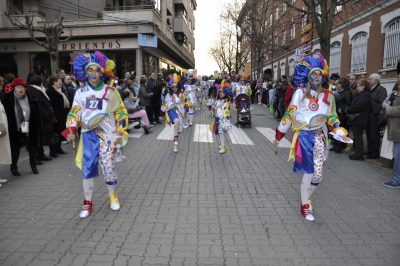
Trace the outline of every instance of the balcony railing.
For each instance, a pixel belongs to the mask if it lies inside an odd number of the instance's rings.
[[[133,5],[131,6],[119,6],[107,7],[107,6],[103,9],[106,11],[121,11],[134,10],[153,9],[156,7],[153,5]]]

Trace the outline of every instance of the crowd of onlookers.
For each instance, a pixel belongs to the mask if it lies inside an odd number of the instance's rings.
[[[11,156],[8,160],[4,158],[4,153],[0,153],[0,164],[10,164],[11,173],[16,176],[20,175],[17,164],[21,147],[26,146],[29,153],[31,169],[34,174],[38,174],[37,165],[66,153],[62,148],[63,137],[61,133],[65,128],[67,116],[73,102],[75,91],[79,86],[79,82],[62,70],[58,70],[55,75],[46,80],[34,73],[30,73],[26,80],[14,77],[11,73],[0,77],[0,89],[1,111],[8,121],[8,128],[4,129],[4,122],[0,119],[0,147],[3,151],[8,143]],[[348,156],[352,160],[364,160],[364,154],[369,159],[380,158],[380,147],[384,129],[387,128],[387,139],[393,142],[393,152],[395,160],[399,156],[400,130],[399,98],[400,68],[398,79],[391,93],[387,94],[387,90],[380,83],[381,76],[376,73],[369,75],[368,79],[357,80],[355,75],[344,77],[334,74],[323,84],[327,88],[331,88],[336,100],[336,109],[341,125],[352,133],[354,154]],[[167,83],[161,73],[156,76],[153,72],[149,77],[143,75],[138,78],[133,73],[127,72],[123,80],[115,79],[113,85],[118,88],[127,106],[130,101],[143,107],[141,112],[136,113],[144,123],[148,133],[151,125],[160,124],[162,118],[160,113],[162,98],[167,90]],[[289,105],[296,86],[288,76],[283,75],[279,80],[272,81],[259,79],[245,82],[250,84],[252,102],[269,108],[270,112],[280,121]],[[221,80],[209,82],[205,79],[209,97],[215,97]],[[339,153],[348,148],[345,144],[334,140],[331,150]],[[363,138],[365,130],[367,139],[367,148],[365,153]],[[49,153],[45,155],[44,146],[49,146]],[[398,160],[394,170],[399,172]]]

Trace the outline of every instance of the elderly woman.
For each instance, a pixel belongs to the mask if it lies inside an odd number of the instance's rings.
[[[6,112],[8,122],[12,161],[10,169],[12,174],[15,176],[20,176],[17,165],[21,147],[26,144],[29,154],[31,169],[34,174],[39,174],[36,165],[36,159],[39,129],[38,116],[38,110],[36,98],[26,90],[26,84],[24,79],[20,78],[15,78],[11,84],[5,91],[6,93],[2,101]]]
[[[0,158],[0,164],[8,165],[11,164],[11,152],[9,139],[8,128],[8,123],[6,113],[3,105],[0,101],[0,151],[1,149]],[[7,182],[7,179],[0,179],[0,187],[2,186],[1,183],[3,183]]]
[[[50,77],[50,84],[46,92],[48,96],[56,118],[56,122],[54,125],[54,131],[58,137],[56,144],[50,145],[50,157],[56,158],[58,154],[66,154],[66,152],[62,150],[61,146],[61,142],[64,138],[62,137],[61,133],[66,127],[66,121],[70,106],[70,102],[67,95],[62,91],[62,84],[63,86],[62,80],[58,76]]]
[[[363,131],[367,128],[368,122],[368,116],[370,108],[371,97],[370,90],[370,85],[368,81],[364,80],[360,80],[356,88],[357,92],[352,101],[349,107],[346,108],[346,112],[349,124],[353,132],[354,136],[354,145],[356,150],[355,153],[349,156],[349,160],[364,160],[363,149],[364,149],[363,140]]]

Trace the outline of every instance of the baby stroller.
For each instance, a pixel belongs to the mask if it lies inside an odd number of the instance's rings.
[[[251,117],[250,107],[251,101],[250,97],[246,94],[239,94],[238,96],[237,94],[235,101],[237,109],[237,119],[236,126],[239,127],[239,125],[247,125],[252,126]]]

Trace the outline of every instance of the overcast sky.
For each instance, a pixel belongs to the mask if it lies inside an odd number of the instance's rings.
[[[197,9],[195,12],[195,18],[196,22],[195,27],[195,57],[197,73],[199,75],[211,75],[215,70],[219,70],[218,66],[209,54],[209,50],[215,43],[219,34],[220,30],[220,25],[219,18],[222,9],[226,3],[232,2],[232,0],[197,0]]]

